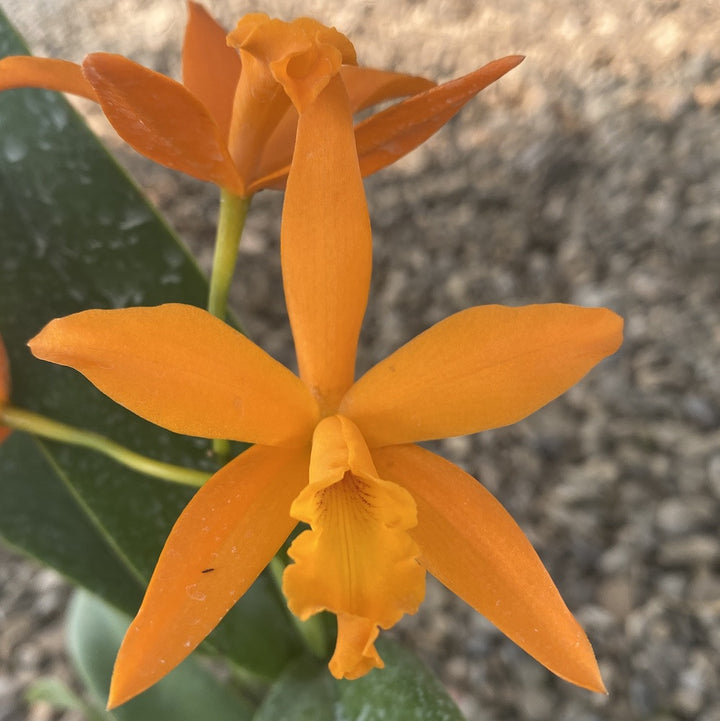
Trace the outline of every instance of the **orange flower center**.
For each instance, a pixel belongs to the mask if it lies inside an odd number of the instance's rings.
[[[338,639],[329,670],[338,678],[358,678],[374,667],[382,667],[382,662],[374,647],[379,627],[388,628],[396,623],[404,613],[414,613],[424,597],[424,570],[417,561],[419,550],[407,531],[417,524],[415,503],[410,494],[399,486],[379,478],[365,441],[356,426],[342,415],[322,419],[315,430],[310,465],[310,482],[293,503],[290,515],[312,526],[294,540],[289,552],[295,563],[286,569],[283,586],[291,610],[303,620],[324,609],[338,615]]]

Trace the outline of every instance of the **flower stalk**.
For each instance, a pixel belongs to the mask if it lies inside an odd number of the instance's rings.
[[[141,473],[164,480],[196,487],[202,486],[211,475],[201,471],[187,468],[149,458],[133,451],[97,433],[82,430],[29,411],[12,406],[6,406],[0,410],[0,423],[13,429],[27,432],[40,437],[94,450],[112,458],[123,465]]]
[[[222,187],[221,189],[217,229],[208,300],[208,311],[222,320],[226,318],[229,293],[239,250],[239,245],[252,196],[241,197]],[[212,443],[214,455],[219,462],[226,462],[230,455],[230,443],[224,439],[214,439]]]
[[[223,321],[226,316],[229,291],[236,263],[241,237],[252,196],[244,197],[238,196],[223,188],[221,191],[216,239],[210,283],[208,306],[208,311]]]

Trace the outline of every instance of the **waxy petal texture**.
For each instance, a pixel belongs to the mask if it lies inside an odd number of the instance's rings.
[[[515,308],[495,305],[474,307],[450,316],[416,337],[366,373],[348,392],[340,406],[340,411],[358,425],[370,447],[399,444],[473,433],[517,422],[554,399],[581,379],[593,366],[618,349],[622,340],[622,319],[609,310],[560,304],[543,304]]]
[[[376,172],[399,159],[422,143],[453,117],[475,95],[515,67],[523,60],[523,56],[509,56],[492,62],[469,74],[425,91],[372,116],[356,127],[357,148],[363,177]]]
[[[228,43],[239,50],[242,57],[246,52],[261,61],[268,67],[277,82],[282,86],[295,107],[301,112],[314,101],[326,87],[331,78],[336,76],[342,64],[356,64],[355,50],[350,41],[336,30],[309,18],[299,18],[291,22],[272,19],[262,13],[252,13],[244,16],[228,36]]]
[[[587,637],[567,608],[539,558],[524,534],[500,503],[473,478],[453,464],[418,446],[398,446],[373,450],[373,457],[380,475],[406,488],[414,497],[418,510],[418,526],[410,531],[421,549],[421,561],[435,577],[493,623],[524,650],[560,677],[590,690],[601,692],[605,690],[593,652]]]
[[[183,85],[204,104],[216,122],[223,137],[227,140],[229,133],[234,94],[241,71],[241,63],[237,52],[226,44],[226,31],[210,15],[203,6],[191,0],[188,4],[188,21],[184,36],[182,65]]]
[[[0,60],[0,91],[14,88],[29,87],[39,88],[74,94],[97,102],[97,97],[93,88],[83,75],[81,66],[71,62],[63,60],[25,56],[8,56]]]
[[[326,608],[342,618],[335,653],[329,669],[338,678],[356,678],[381,663],[373,646],[378,626],[389,629],[406,613],[414,613],[424,597],[424,571],[416,560],[418,549],[407,531],[417,525],[415,505],[411,495],[401,487],[378,477],[367,447],[357,428],[345,418],[334,416],[323,419],[315,429],[310,466],[310,482],[293,503],[290,511],[293,517],[309,524],[312,528],[296,538],[288,552],[295,563],[285,570],[283,588],[291,611],[303,620]]]
[[[308,449],[287,450],[254,446],[226,465],[200,489],[178,519],[166,543],[154,572],[141,607],[126,635],[116,660],[108,707],[117,706],[155,683],[179,663],[198,645],[249,587],[278,550],[296,523],[288,514],[292,499],[307,482]]]
[[[420,93],[438,85],[433,81],[422,77],[367,67],[347,65],[341,68],[340,73],[348,93],[351,110],[355,113],[379,103]]]
[[[244,336],[205,311],[189,305],[170,304],[157,307],[86,311],[52,321],[29,344],[33,353],[39,358],[74,368],[84,374],[95,386],[119,403],[144,418],[176,432],[212,438],[225,438],[268,445],[293,446],[309,442],[317,417],[317,406],[307,390],[297,377]]]
[[[281,236],[281,257],[285,294],[298,360],[300,375],[325,408],[333,409],[353,381],[357,343],[368,295],[372,257],[372,244],[368,211],[358,164],[351,116],[344,86],[339,77],[334,77],[315,102],[300,115],[296,146],[284,203]]]
[[[341,74],[347,86],[353,112],[376,102],[403,95],[405,90],[417,83],[416,95],[373,115],[355,126],[356,141],[361,174],[365,177],[393,163],[416,148],[442,127],[474,96],[515,67],[523,60],[523,56],[509,56],[494,61],[467,75],[440,85],[427,81],[428,87],[420,87],[424,78],[403,76],[395,81],[388,79],[364,77],[363,73],[383,72],[360,67],[342,67]],[[272,137],[271,142],[272,152],[263,157],[254,187],[283,189],[289,167],[280,167],[280,163],[289,155],[283,155],[279,138]],[[284,119],[278,131],[284,133],[283,140],[289,136],[290,120]],[[359,88],[352,87],[357,81]],[[372,89],[373,81],[378,84]]]
[[[351,112],[355,113],[377,103],[421,92],[435,86],[434,82],[421,77],[350,65],[345,65],[340,68],[340,74],[348,94]],[[292,156],[297,128],[298,114],[295,108],[291,105],[265,144],[257,171],[257,179],[251,184],[251,188],[269,187],[284,188]]]
[[[163,165],[186,173],[202,180],[210,181],[239,195],[245,192],[244,184],[236,170],[227,148],[227,138],[207,108],[182,84],[131,61],[122,56],[104,53],[95,53],[85,57],[82,71],[96,93],[104,113],[119,135],[141,154]]]

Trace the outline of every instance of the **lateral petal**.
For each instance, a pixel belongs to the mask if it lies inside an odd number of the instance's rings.
[[[509,56],[492,62],[465,76],[441,85],[426,81],[432,88],[417,88],[416,95],[368,118],[355,126],[357,149],[362,176],[366,177],[391,164],[421,144],[447,122],[475,95],[521,62],[523,56]],[[253,192],[263,188],[281,189],[285,187],[289,166],[288,155],[281,152],[290,139],[291,118],[284,118],[276,133],[284,133],[272,138],[272,143],[262,161],[252,185]],[[370,93],[360,103],[363,93],[349,88],[353,112],[382,100],[402,96],[402,91],[385,97]],[[420,83],[425,79],[401,76],[407,78],[407,83],[399,79],[395,89],[409,88],[411,83]],[[341,73],[344,77],[369,70],[361,67],[343,66]],[[391,82],[386,89],[394,88]]]
[[[348,94],[351,110],[353,114],[373,105],[391,99],[411,95],[428,89],[434,86],[434,82],[421,77],[351,65],[343,65],[339,70]],[[298,114],[292,105],[282,118],[274,132],[265,145],[256,175],[258,179],[254,181],[255,187],[283,187],[291,161],[297,128]],[[271,180],[283,169],[283,178],[280,186]]]
[[[427,90],[437,85],[434,81],[418,76],[387,71],[368,67],[352,65],[345,65],[339,70],[347,91],[352,112],[356,113],[371,106],[389,100],[414,95]]]
[[[237,52],[226,44],[226,32],[199,3],[189,0],[188,5],[188,19],[184,37],[182,63],[183,83],[188,90],[204,104],[216,122],[225,141],[228,139],[234,94],[241,71],[241,63]]]
[[[254,446],[237,457],[212,477],[194,496],[175,524],[159,559],[140,609],[125,637],[116,661],[110,691],[109,708],[120,705],[156,682],[183,660],[209,633],[250,586],[280,547],[296,523],[288,514],[292,499],[307,482],[308,449],[282,449]]]
[[[80,65],[64,60],[26,56],[8,56],[0,60],[0,91],[14,88],[31,87],[70,93],[98,102],[98,100],[94,90],[84,77]]]
[[[83,73],[96,92],[104,113],[119,135],[139,153],[163,165],[186,173],[201,180],[212,182],[242,196],[245,188],[231,160],[227,146],[227,139],[207,108],[182,84],[142,66],[122,56],[105,53],[94,53],[86,57],[83,63]]]
[[[422,143],[453,117],[472,97],[523,61],[523,56],[510,56],[494,61],[467,75],[429,89],[372,116],[356,127],[357,148],[363,177],[374,173],[399,159]]]
[[[599,692],[605,690],[591,646],[585,634],[566,606],[541,561],[520,528],[501,505],[480,483],[453,464],[418,446],[396,446],[373,450],[373,458],[380,474],[407,489],[414,497],[418,511],[418,526],[409,532],[421,549],[421,563],[445,585],[493,623],[524,650],[558,676],[582,687]]]
[[[52,321],[28,344],[36,357],[76,369],[112,399],[150,421],[176,432],[212,438],[225,438],[269,445],[297,445],[309,442],[318,414],[316,403],[298,378],[247,338],[207,312],[189,305],[169,304],[153,307],[86,311]]]
[[[340,412],[356,422],[371,447],[404,443],[473,433],[517,422],[557,397],[581,379],[593,366],[618,349],[622,340],[622,318],[605,308],[586,308],[562,304],[543,304],[515,308],[496,305],[474,307],[452,315],[419,335],[371,369],[348,391],[340,406]]]
[[[357,341],[368,297],[372,257],[372,240],[367,206],[356,153],[352,119],[344,86],[337,75],[300,116],[296,144],[284,202],[281,235],[281,256],[285,294],[301,376],[324,407],[332,410],[353,381]]]

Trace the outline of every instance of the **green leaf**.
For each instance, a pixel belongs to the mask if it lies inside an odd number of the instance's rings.
[[[59,93],[31,89],[0,92],[0,331],[10,354],[13,404],[70,424],[104,434],[138,452],[180,465],[210,470],[209,441],[173,434],[142,420],[110,401],[73,370],[35,360],[25,345],[50,319],[85,309],[181,302],[204,306],[208,287],[191,256]],[[0,448],[0,536],[94,591],[119,608],[133,612],[171,526],[191,496],[192,490],[137,474],[92,451],[43,442],[31,443],[13,438]],[[275,676],[301,648],[301,642],[288,617],[284,603],[265,577],[242,598],[214,636],[216,647],[250,670],[265,676]],[[25,48],[0,11],[0,55],[25,53]]]
[[[120,721],[196,721],[201,718],[216,721],[249,721],[253,715],[253,705],[234,693],[193,657],[188,659],[158,683],[136,698],[110,712]],[[72,660],[85,684],[96,699],[104,705],[107,699],[114,660],[130,620],[86,592],[76,592],[69,607],[67,623],[68,649]]]
[[[25,698],[28,703],[45,702],[53,708],[60,710],[76,710],[81,712],[87,721],[114,721],[111,715],[86,703],[61,681],[55,678],[42,678],[32,682],[26,691]]]
[[[73,581],[106,598],[112,598],[115,605],[129,613],[135,612],[142,597],[142,587],[139,581],[122,562],[88,515],[84,513],[63,479],[59,470],[33,439],[24,434],[13,433],[0,449],[0,468],[2,475],[0,486],[0,533],[15,547],[60,570]]]
[[[415,656],[392,641],[381,638],[377,645],[386,668],[374,670],[362,678],[353,681],[335,680],[324,665],[309,659],[296,662],[276,681],[252,721],[345,721],[349,719],[361,719],[365,721],[463,721],[463,716],[438,680]]]

